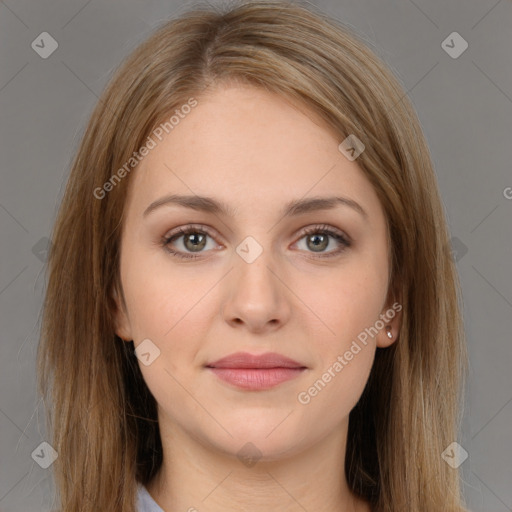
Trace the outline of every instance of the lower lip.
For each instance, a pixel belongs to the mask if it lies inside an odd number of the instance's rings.
[[[291,379],[295,378],[303,372],[306,368],[272,368],[262,369],[214,368],[208,367],[214,373],[222,380],[242,389],[251,390],[262,390],[271,388]]]

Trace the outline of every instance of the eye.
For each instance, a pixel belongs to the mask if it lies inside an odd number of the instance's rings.
[[[315,257],[320,258],[324,258],[336,256],[340,254],[352,245],[351,244],[350,240],[339,230],[326,225],[319,226],[313,226],[302,231],[302,235],[299,241],[305,240],[305,244],[306,248],[317,254]],[[330,244],[329,238],[334,239],[338,245],[338,248],[328,252],[323,252]]]
[[[195,259],[199,257],[199,255],[189,254],[171,248],[171,244],[183,237],[182,245],[185,249],[185,251],[188,251],[200,253],[206,247],[206,239],[210,236],[207,230],[202,226],[189,225],[189,226],[180,227],[177,231],[163,238],[162,244],[165,250],[178,258],[189,259]]]
[[[186,259],[198,259],[207,245],[207,238],[214,238],[204,226],[188,225],[180,228],[162,239],[162,245],[166,251],[177,258]],[[305,239],[306,251],[316,253],[315,258],[322,258],[337,256],[351,246],[350,239],[337,229],[326,225],[320,225],[307,228],[301,232],[301,236],[299,242]],[[330,244],[330,239],[334,239],[339,247],[329,252],[324,251]],[[175,242],[183,237],[181,243],[182,249],[176,250],[172,246]]]

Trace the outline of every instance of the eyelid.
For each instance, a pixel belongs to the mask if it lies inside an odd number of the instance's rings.
[[[300,229],[294,236],[294,237],[298,236],[302,237],[312,232],[319,232],[323,231],[330,232],[334,233],[346,240],[349,244],[353,243],[353,239],[344,231],[336,227],[329,224],[313,224]]]
[[[196,230],[208,234],[212,238],[220,237],[223,241],[225,239],[219,234],[217,230],[206,224],[191,223],[180,226],[169,231],[162,237],[162,240],[168,240],[173,237],[187,232]]]
[[[190,223],[192,224],[185,224],[167,232],[161,239],[167,240],[172,237],[185,231],[191,231],[196,228],[199,231],[203,231],[212,237],[216,237],[224,239],[216,230],[207,224]],[[344,231],[334,226],[327,224],[314,224],[301,228],[293,234],[293,238],[300,236],[302,237],[312,231],[334,231],[342,237],[348,242],[353,243],[353,239]]]
[[[340,256],[352,246],[353,242],[352,238],[340,229],[334,226],[326,224],[313,224],[302,228],[292,236],[297,239],[293,245],[299,243],[302,239],[310,234],[320,232],[326,233],[328,237],[334,238],[339,246],[336,250],[316,253],[307,251],[311,254],[308,258],[319,261]],[[185,251],[171,249],[170,244],[173,240],[194,232],[200,232],[205,234],[215,241],[216,236],[223,237],[219,235],[212,234],[212,231],[216,233],[218,232],[206,224],[201,224],[193,223],[180,226],[172,230],[162,237],[161,245],[166,252],[179,259],[184,260],[195,260],[202,259],[203,252],[201,250],[196,254]],[[204,251],[204,254],[208,254],[210,251]]]

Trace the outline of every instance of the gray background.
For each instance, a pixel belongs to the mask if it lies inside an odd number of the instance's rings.
[[[345,0],[341,2],[313,1],[319,9],[349,25],[377,45],[379,54],[398,76],[418,112],[433,155],[463,287],[465,320],[471,361],[463,429],[458,441],[470,455],[461,466],[468,505],[475,512],[503,512],[512,510],[512,409],[511,346],[512,290],[511,255],[512,173],[512,0]],[[43,407],[35,390],[35,359],[44,286],[44,252],[71,160],[92,108],[116,65],[161,22],[191,5],[161,0],[140,1],[136,0],[6,0],[0,2],[0,140],[1,162],[0,211],[1,256],[0,279],[0,512],[50,510],[49,495],[52,488],[50,469],[42,469],[30,455],[45,438]],[[458,58],[451,58],[440,44],[455,30],[470,44]],[[44,31],[49,32],[60,46],[45,60],[30,45]]]

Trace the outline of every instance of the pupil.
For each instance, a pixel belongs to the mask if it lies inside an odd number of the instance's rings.
[[[193,234],[189,234],[187,238],[187,242],[191,242],[192,246],[193,249],[202,248],[204,247],[204,236],[205,235],[196,233],[191,233]],[[201,241],[197,239],[199,237],[203,237],[203,240]]]
[[[310,241],[313,241],[314,247],[319,248],[324,248],[326,247],[325,238],[327,238],[323,235],[313,235],[310,237]],[[320,245],[317,244],[317,240],[318,241],[323,238],[324,239],[322,244],[322,241],[320,241]]]

